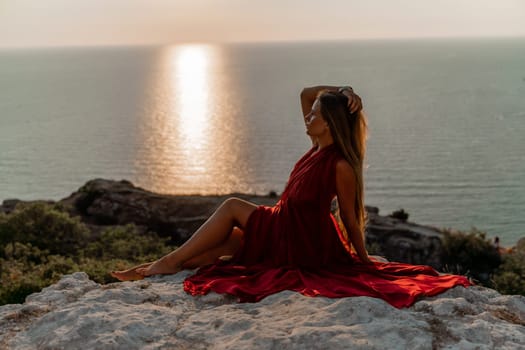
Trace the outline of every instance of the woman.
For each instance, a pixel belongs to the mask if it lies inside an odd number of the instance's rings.
[[[366,216],[364,205],[363,166],[367,126],[360,99],[350,87],[318,86],[303,89],[300,97],[307,133],[313,141],[313,146],[296,164],[278,203],[274,207],[258,206],[237,198],[227,199],[189,240],[176,250],[154,262],[137,266],[125,271],[113,272],[113,276],[121,280],[139,279],[156,274],[172,274],[187,268],[202,268],[183,282],[185,290],[194,295],[205,294],[212,291],[237,295],[240,301],[257,301],[268,295],[284,290],[294,290],[310,296],[321,295],[329,297],[370,296],[381,298],[397,307],[410,306],[419,296],[437,294],[456,285],[470,286],[466,277],[449,275],[441,276],[430,267],[395,263],[372,262],[365,248],[364,233]],[[339,228],[330,210],[332,200],[337,197],[345,234]]]

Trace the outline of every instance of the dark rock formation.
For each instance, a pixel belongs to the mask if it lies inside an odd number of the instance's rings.
[[[442,268],[441,257],[441,252],[442,244],[440,231],[434,228],[413,223],[392,217],[379,215],[379,208],[371,207],[367,207],[369,220],[366,235],[367,243],[374,249],[376,254],[383,256],[392,261],[429,265],[437,269]]]

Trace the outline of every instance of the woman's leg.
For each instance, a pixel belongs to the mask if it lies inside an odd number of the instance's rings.
[[[183,263],[182,268],[185,269],[194,269],[206,265],[214,263],[219,258],[226,260],[234,255],[241,246],[243,237],[243,232],[239,227],[234,227],[229,237],[223,243],[197,256],[195,256]],[[145,278],[135,271],[139,268],[149,267],[154,262],[149,262],[138,265],[126,270],[118,271],[112,271],[110,274],[121,281],[138,280]]]
[[[223,257],[226,259],[234,255],[236,251],[240,248],[243,237],[243,232],[239,227],[234,227],[229,237],[223,243],[197,256],[195,256],[183,263],[182,269],[194,269],[206,265],[214,263],[218,258]],[[110,274],[121,281],[139,280],[144,278],[144,276],[136,272],[137,268],[144,268],[150,266],[154,262],[149,262],[138,265],[126,270],[118,271],[112,271]]]
[[[136,268],[136,272],[143,276],[148,276],[158,274],[170,274],[178,272],[183,269],[183,264],[187,262],[190,263],[192,258],[202,258],[202,261],[208,263],[213,258],[212,262],[224,252],[225,247],[217,248],[226,243],[235,226],[244,228],[251,213],[258,207],[254,204],[237,198],[230,198],[224,202],[204,224],[179,248],[159,259],[149,266]],[[225,245],[231,249],[231,242]],[[197,260],[193,263],[200,263]],[[214,247],[218,250],[213,251]],[[215,254],[219,254],[214,258]]]
[[[239,227],[234,227],[228,239],[219,245],[197,256],[195,256],[183,263],[182,268],[187,269],[194,269],[206,265],[214,263],[218,258],[222,259],[227,260],[233,256],[241,246],[244,232]]]

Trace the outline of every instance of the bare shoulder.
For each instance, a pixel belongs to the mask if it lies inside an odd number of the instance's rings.
[[[336,167],[336,177],[341,180],[346,181],[355,181],[355,176],[354,171],[350,164],[345,159],[341,159],[337,162]]]

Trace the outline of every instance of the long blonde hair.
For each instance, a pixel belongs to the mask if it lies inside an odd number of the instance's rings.
[[[344,158],[350,165],[355,173],[356,183],[355,214],[357,225],[364,239],[365,228],[367,220],[367,216],[364,204],[364,189],[363,168],[366,149],[367,129],[367,123],[366,118],[363,112],[350,113],[348,106],[348,99],[344,94],[325,90],[318,94],[321,110],[321,114],[328,124],[334,142],[338,147]]]

